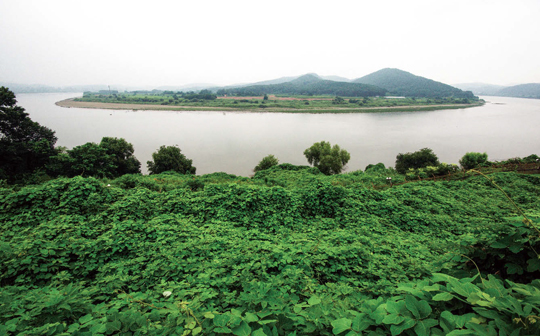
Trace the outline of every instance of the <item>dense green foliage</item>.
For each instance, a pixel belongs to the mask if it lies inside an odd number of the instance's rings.
[[[7,180],[10,182],[14,182],[22,180],[26,178],[37,170],[42,169],[49,162],[49,157],[56,154],[54,147],[57,140],[55,136],[55,132],[31,120],[28,115],[22,107],[16,105],[17,102],[14,93],[4,87],[0,87],[0,180]]]
[[[315,75],[309,74],[300,77],[289,82],[279,84],[259,85],[254,85],[236,88],[231,88],[221,89],[217,91],[217,95],[256,96],[266,94],[308,95],[306,96],[319,95],[331,95],[353,97],[384,96],[387,90],[375,86],[357,83],[340,82],[322,79]]]
[[[127,142],[125,139],[121,138],[103,137],[99,146],[106,149],[106,154],[112,157],[112,163],[116,166],[114,178],[127,174],[131,174],[140,173],[140,168],[141,164],[134,155],[134,148],[132,144]]]
[[[105,178],[103,177],[113,178],[128,174],[140,173],[140,163],[133,154],[134,152],[133,145],[129,143],[123,138],[104,137],[99,144],[89,142],[81,146],[77,146],[70,150],[61,149],[57,155],[51,157],[47,169],[47,173],[52,177],[62,176],[71,177],[75,176],[96,177]]]
[[[395,168],[399,173],[404,174],[409,169],[413,169],[424,168],[430,166],[438,166],[439,162],[438,158],[432,150],[428,148],[423,148],[423,149],[416,151],[412,153],[409,152],[404,154],[403,153],[399,153],[396,158]]]
[[[475,168],[479,166],[488,162],[488,157],[487,153],[469,152],[468,152],[461,158],[459,162],[463,169],[467,169],[466,170]]]
[[[150,174],[158,174],[167,171],[174,171],[183,174],[195,174],[197,168],[192,166],[192,160],[186,158],[184,154],[182,154],[180,149],[176,146],[161,146],[158,151],[152,154],[153,161],[147,161],[147,166]]]
[[[354,82],[374,85],[386,89],[390,95],[410,97],[426,97],[430,98],[445,97],[453,97],[465,99],[476,99],[471,91],[463,91],[457,88],[419,76],[416,76],[408,72],[397,69],[386,68],[352,81]]]
[[[149,176],[127,175],[112,181],[78,177],[58,179],[20,189],[0,189],[0,285],[0,333],[11,335],[65,334],[70,335],[221,335],[362,335],[537,335],[540,295],[538,256],[534,253],[540,246],[538,237],[493,182],[479,176],[460,181],[411,183],[377,191],[369,187],[396,173],[388,169],[327,176],[312,168],[282,164],[257,173],[252,179],[220,173],[198,176],[169,173]],[[538,225],[540,194],[540,177],[501,172],[490,176]],[[475,261],[482,273],[481,278],[468,258]],[[201,187],[193,192],[194,179]]]
[[[136,91],[111,95],[105,95],[86,92],[82,98],[76,98],[75,101],[104,103],[147,105],[151,108],[164,108],[174,110],[261,110],[272,112],[284,112],[293,113],[297,112],[330,113],[347,113],[364,111],[368,112],[407,111],[421,111],[438,109],[461,108],[465,105],[468,107],[481,105],[483,101],[467,100],[452,97],[432,99],[424,98],[401,98],[367,97],[360,99],[349,98],[336,106],[333,95],[307,96],[277,97],[265,95],[269,98],[264,100],[264,95],[257,97],[217,97],[217,99],[203,99],[193,98],[194,93],[174,92],[170,91],[158,92],[140,92]],[[132,106],[128,108],[137,108]]]
[[[254,169],[254,172],[258,172],[264,170],[265,170],[279,164],[279,160],[273,155],[269,155],[265,157],[264,157]]]
[[[322,173],[327,175],[338,174],[342,171],[350,159],[350,154],[345,150],[340,148],[337,144],[333,146],[328,142],[322,141],[312,145],[312,146],[304,151],[304,154],[310,164],[319,169]]]

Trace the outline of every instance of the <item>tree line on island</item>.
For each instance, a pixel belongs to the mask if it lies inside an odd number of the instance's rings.
[[[70,149],[55,146],[57,139],[54,131],[31,120],[23,108],[16,105],[15,95],[5,87],[0,87],[0,155],[2,159],[0,166],[0,179],[12,183],[30,182],[62,176],[71,177],[77,176],[105,178],[114,178],[127,174],[140,174],[141,164],[134,155],[133,145],[122,138],[104,137],[99,144],[90,142]],[[441,163],[431,149],[425,148],[413,153],[397,154],[395,169],[398,173],[419,176],[423,174],[444,175],[458,170],[458,166]],[[332,146],[329,142],[320,141],[304,151],[307,162],[324,174],[329,175],[341,173],[350,159],[350,154],[336,144]],[[167,171],[173,171],[183,174],[195,174],[196,170],[191,160],[186,157],[177,146],[161,146],[152,156],[152,160],[147,162],[149,174],[157,174]],[[486,153],[467,153],[460,162],[463,169],[470,169],[482,164],[489,164]],[[268,155],[253,170],[258,172],[278,165],[279,161],[274,155]],[[382,163],[370,165],[365,170],[384,167]],[[523,160],[528,161],[539,159],[535,154]],[[421,171],[428,168],[429,172]]]

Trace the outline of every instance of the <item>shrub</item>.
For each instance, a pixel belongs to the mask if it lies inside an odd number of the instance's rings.
[[[399,153],[396,158],[396,164],[395,169],[401,174],[405,174],[408,169],[410,168],[414,169],[423,168],[430,166],[438,166],[439,162],[438,158],[434,152],[428,148],[424,148],[420,150],[412,153],[409,152],[404,154]]]
[[[195,174],[197,168],[192,166],[192,160],[186,158],[181,152],[180,148],[173,146],[161,146],[160,149],[152,154],[153,161],[147,161],[148,171],[149,169],[150,174],[158,174],[162,172],[169,171],[174,171],[178,172],[182,174]]]
[[[269,155],[265,157],[264,157],[254,169],[254,172],[265,170],[273,166],[278,165],[279,161],[274,155]]]
[[[332,146],[329,142],[322,141],[314,144],[303,152],[310,164],[317,168],[326,175],[339,174],[350,159],[350,155],[346,150],[342,149],[337,145]]]
[[[468,152],[461,158],[459,162],[462,167],[462,168],[467,170],[475,168],[487,162],[489,156],[485,153],[472,152]]]

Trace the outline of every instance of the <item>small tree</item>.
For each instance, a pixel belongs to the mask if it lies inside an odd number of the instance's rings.
[[[279,161],[274,155],[269,155],[265,157],[264,157],[254,169],[254,172],[265,170],[273,166],[278,165]]]
[[[408,169],[411,168],[415,169],[428,167],[429,166],[438,166],[439,162],[438,157],[434,154],[432,150],[428,148],[424,148],[420,150],[412,153],[409,152],[404,154],[400,153],[397,155],[395,167],[397,171],[401,174],[405,174]]]
[[[114,173],[115,177],[121,176],[125,174],[133,174],[140,173],[141,162],[133,155],[134,151],[133,145],[122,138],[103,137],[99,146],[105,149],[107,154],[111,156],[113,163],[117,167]]]
[[[488,157],[487,153],[469,152],[468,152],[461,158],[459,162],[462,167],[462,168],[467,170],[475,168],[481,165],[486,162],[487,162],[488,158]]]
[[[332,146],[329,142],[322,141],[314,144],[303,152],[309,163],[318,168],[323,173],[327,175],[338,174],[342,171],[350,159],[350,155],[346,150],[342,149],[337,145]]]
[[[161,146],[158,151],[152,154],[153,161],[147,161],[147,166],[150,174],[158,174],[162,172],[169,171],[174,171],[178,172],[182,174],[195,174],[196,168],[192,166],[192,160],[186,158],[181,152],[180,148],[173,146]]]
[[[23,179],[31,174],[35,171],[44,167],[49,161],[49,157],[56,155],[54,145],[58,139],[55,136],[55,132],[46,127],[40,125],[39,123],[32,121],[25,109],[16,105],[16,101],[14,93],[5,87],[0,87],[0,179],[6,179],[11,182]]]
[[[67,170],[67,174],[63,174],[61,175],[72,176],[80,175],[84,176],[107,177],[111,178],[116,176],[115,172],[117,167],[114,163],[112,157],[107,154],[107,150],[95,143],[89,142],[83,145],[74,147],[73,149],[68,151],[70,165],[68,167],[64,166]]]

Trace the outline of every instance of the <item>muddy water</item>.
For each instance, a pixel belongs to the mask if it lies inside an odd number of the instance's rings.
[[[367,164],[382,162],[393,167],[397,153],[413,151],[426,147],[432,148],[442,162],[455,163],[468,151],[486,152],[492,160],[540,153],[540,100],[496,97],[483,97],[488,103],[482,107],[424,112],[398,112],[355,114],[297,114],[275,113],[134,111],[64,108],[56,106],[55,102],[78,95],[76,94],[56,93],[52,94],[17,94],[19,105],[25,108],[33,120],[56,131],[58,144],[69,148],[89,142],[99,142],[103,136],[123,137],[134,145],[136,154],[146,173],[146,162],[161,145],[178,145],[186,156],[192,160],[198,174],[202,174],[221,171],[238,175],[249,176],[256,165],[265,155],[274,154],[282,163],[307,164],[302,152],[314,143],[323,140],[338,144],[352,154],[347,171],[364,169]]]

